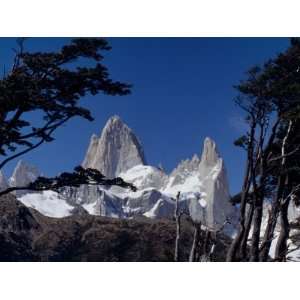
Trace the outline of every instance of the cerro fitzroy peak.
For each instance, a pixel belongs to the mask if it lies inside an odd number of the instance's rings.
[[[209,138],[205,139],[201,157],[196,154],[190,159],[184,160],[168,175],[161,169],[147,164],[143,149],[139,140],[130,128],[117,116],[113,116],[107,122],[100,136],[92,135],[86,155],[81,166],[97,169],[110,178],[121,176],[125,181],[133,183],[137,188],[136,192],[118,187],[82,186],[76,189],[72,188],[66,188],[59,194],[49,191],[41,193],[28,193],[18,195],[18,199],[26,205],[35,208],[45,215],[53,217],[62,217],[77,213],[86,213],[121,218],[131,218],[137,216],[143,216],[151,218],[171,217],[174,212],[174,200],[177,193],[181,191],[180,205],[189,212],[193,219],[199,221],[210,227],[221,226],[226,218],[231,217],[234,213],[234,209],[229,201],[230,197],[226,172],[223,159],[219,156],[215,142]],[[19,186],[18,177],[15,171],[13,180],[8,181],[14,185]],[[32,173],[33,168],[25,167],[22,162],[21,169]],[[26,176],[30,178],[35,176]]]

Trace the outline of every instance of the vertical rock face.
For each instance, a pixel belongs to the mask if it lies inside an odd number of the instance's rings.
[[[146,164],[143,150],[138,139],[129,127],[117,116],[113,116],[107,122],[101,134],[100,138],[94,135],[92,136],[88,150],[82,164],[83,168],[94,168],[99,170],[106,176],[110,178],[118,176],[121,172],[125,172],[136,165],[142,165]]]
[[[12,175],[9,180],[9,185],[12,186],[22,187],[27,185],[31,182],[35,181],[38,176],[40,176],[40,173],[37,168],[28,164],[27,164],[21,160],[20,160],[17,165]],[[26,191],[16,191],[16,196],[18,197],[26,193]]]
[[[5,190],[7,187],[8,189],[8,183],[3,173],[0,171],[0,191]]]
[[[206,137],[204,141],[203,149],[199,166],[199,176],[203,179],[207,176],[209,175],[212,170],[216,165],[220,159],[220,157],[217,149],[216,144],[213,140],[208,137]]]
[[[95,134],[93,134],[90,139],[90,142],[87,150],[86,155],[82,164],[82,166],[86,168],[88,167],[92,167],[95,163],[95,159],[98,145],[99,139],[97,135]]]
[[[190,202],[190,212],[194,221],[201,222],[208,227],[215,228],[222,226],[225,221],[230,215],[234,213],[234,207],[229,203],[230,196],[226,171],[223,160],[219,155],[217,151],[215,142],[208,138],[206,138],[204,144],[201,161],[199,165],[199,179],[202,184],[201,192],[199,197],[194,197]]]

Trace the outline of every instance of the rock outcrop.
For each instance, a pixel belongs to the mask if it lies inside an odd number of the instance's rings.
[[[95,135],[92,136],[88,150],[82,164],[83,168],[96,168],[109,178],[113,178],[137,165],[144,165],[146,162],[141,144],[136,136],[128,126],[117,116],[113,116],[107,122],[99,138]]]
[[[39,170],[35,167],[28,164],[21,160],[20,160],[14,170],[12,175],[9,179],[9,184],[10,186],[23,187],[36,180],[36,178],[41,175],[40,174]],[[18,197],[27,193],[29,192],[25,190],[21,190],[23,191],[16,191],[15,194]]]
[[[217,151],[215,142],[209,138],[205,138],[201,161],[199,165],[198,175],[202,186],[200,197],[193,198],[190,204],[190,211],[192,218],[196,221],[201,222],[205,225],[212,228],[222,226],[227,218],[231,216],[234,212],[234,207],[229,203],[230,197],[227,176],[223,160],[219,155]]]

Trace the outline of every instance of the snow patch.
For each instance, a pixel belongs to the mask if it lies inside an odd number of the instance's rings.
[[[65,200],[60,197],[58,193],[51,191],[44,191],[41,193],[29,193],[22,196],[17,199],[21,202],[26,206],[30,207],[35,209],[44,215],[49,217],[60,218],[65,217],[71,215],[71,211],[73,208],[73,206],[70,206]]]

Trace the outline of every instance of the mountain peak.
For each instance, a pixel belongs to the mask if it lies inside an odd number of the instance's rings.
[[[133,132],[132,131],[125,122],[123,122],[121,118],[117,115],[114,115],[108,119],[102,131],[101,136],[105,134],[111,134],[112,131],[119,131],[123,129],[127,131]]]
[[[201,163],[207,165],[211,166],[216,164],[220,157],[219,155],[215,141],[208,137],[206,137],[204,141],[203,149],[201,159]]]
[[[19,160],[17,164],[10,179],[9,180],[11,186],[23,186],[28,184],[36,179],[40,174],[40,173],[36,167],[31,165],[27,163],[22,160]]]
[[[138,139],[131,129],[123,122],[119,116],[115,115],[108,119],[108,120],[102,131],[100,138],[94,135],[92,136],[89,147],[82,165],[86,168],[94,168],[99,170],[106,176],[110,178],[118,176],[120,173],[124,172],[137,165],[145,165],[146,163],[142,147]]]
[[[108,119],[107,123],[119,123],[117,122],[123,123],[123,122],[119,116],[118,115],[114,115],[112,116]]]
[[[26,186],[30,183],[36,180],[39,175],[40,177],[40,173],[39,171],[36,167],[29,164],[28,164],[22,160],[20,160],[17,164],[14,170],[12,175],[9,180],[9,185],[12,186],[17,186],[21,187]],[[24,191],[18,191],[16,194],[18,196],[26,192]]]

